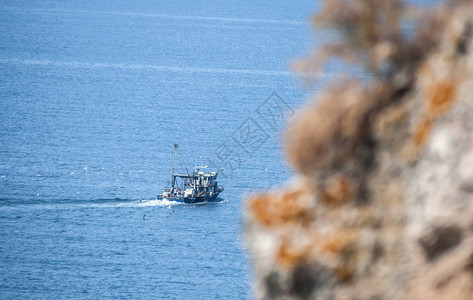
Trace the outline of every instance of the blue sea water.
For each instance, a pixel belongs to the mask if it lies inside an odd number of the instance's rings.
[[[311,1],[290,2],[284,1],[106,1],[1,1],[0,6],[0,299],[251,299],[251,273],[242,238],[242,216],[245,194],[284,183],[290,172],[281,159],[281,127],[273,127],[258,115],[258,109],[271,95],[292,109],[299,107],[307,98],[307,93],[288,67],[291,61],[311,51],[314,40],[326,40],[326,35],[314,36],[309,28],[308,19],[317,6]],[[224,169],[219,182],[226,188],[219,202],[199,205],[185,205],[153,199],[165,187],[171,171],[172,146],[178,144],[189,168],[198,155]],[[265,132],[245,145],[239,132],[247,123]],[[222,162],[222,150],[233,151],[232,162]]]
[[[291,174],[282,159],[281,131],[286,115],[281,115],[276,127],[259,113],[273,100],[292,111],[300,107],[310,94],[289,70],[290,62],[311,51],[315,44],[334,38],[332,33],[322,30],[311,32],[308,19],[318,6],[314,1],[191,1],[187,0],[169,1],[42,1],[0,0],[0,299],[251,299],[251,272],[242,237],[244,200],[246,194],[282,184]],[[173,143],[179,144],[184,160],[190,168],[198,155],[218,169],[224,168],[219,181],[225,188],[219,203],[188,205],[153,200],[170,178]],[[248,128],[258,130],[248,139]]]

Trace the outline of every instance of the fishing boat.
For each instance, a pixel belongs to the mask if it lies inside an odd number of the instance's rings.
[[[207,171],[208,166],[198,165],[196,164],[192,173],[189,172],[185,164],[177,144],[174,144],[173,155],[173,161],[171,181],[171,187],[165,189],[163,193],[157,195],[157,200],[166,200],[185,203],[196,203],[216,201],[219,194],[225,189],[219,186],[217,180],[218,173],[216,172]],[[179,157],[181,157],[185,170],[186,174],[175,174],[175,160],[177,152]]]

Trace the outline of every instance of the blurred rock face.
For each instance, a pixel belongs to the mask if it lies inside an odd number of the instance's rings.
[[[396,1],[356,1],[328,0],[317,20],[338,30],[346,37],[339,44],[329,45],[297,66],[305,71],[331,55],[349,58],[365,67],[374,77],[368,86],[354,80],[337,84],[318,97],[294,117],[286,134],[286,158],[299,175],[287,187],[248,198],[246,218],[246,239],[252,259],[255,276],[254,288],[256,297],[262,299],[473,299],[473,15],[473,8],[468,1],[451,1],[425,13],[416,11],[414,37],[403,37],[400,21],[409,9]]]

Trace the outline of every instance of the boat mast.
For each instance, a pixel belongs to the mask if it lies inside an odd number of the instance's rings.
[[[172,188],[174,188],[175,182],[174,172],[175,170],[175,157],[176,149],[178,148],[178,144],[174,144],[173,152],[172,169]]]
[[[181,157],[181,161],[184,166],[184,167],[186,171],[186,173],[189,177],[189,173],[185,163],[183,157],[181,153],[177,148],[176,146],[176,150],[179,151],[179,156]],[[177,144],[174,145],[177,146]]]

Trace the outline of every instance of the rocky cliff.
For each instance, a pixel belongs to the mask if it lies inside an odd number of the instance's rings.
[[[355,79],[334,83],[293,117],[286,134],[286,158],[298,175],[285,186],[273,191],[249,197],[246,210],[246,238],[254,270],[254,293],[258,299],[473,299],[473,46],[473,6],[467,1],[450,1],[428,11],[408,7],[397,1],[359,1],[327,0],[316,20],[318,26],[329,26],[339,31],[342,38],[339,42],[327,45],[295,66],[302,71],[319,70],[322,63],[334,55],[363,67],[373,77],[367,84]]]

